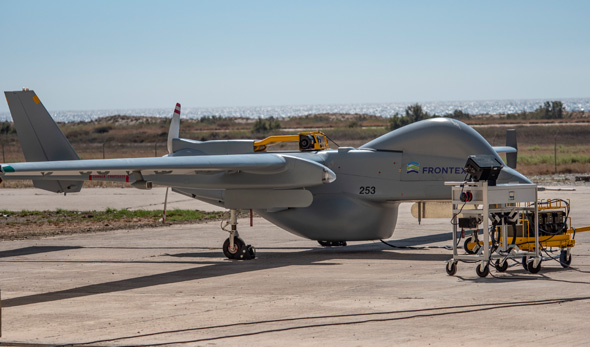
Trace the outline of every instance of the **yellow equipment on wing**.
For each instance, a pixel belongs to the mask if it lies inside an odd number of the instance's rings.
[[[302,132],[297,135],[283,135],[271,136],[264,139],[254,142],[254,152],[261,152],[266,151],[268,146],[283,142],[292,142],[299,141],[299,151],[317,151],[327,149],[329,148],[327,137],[321,132]]]

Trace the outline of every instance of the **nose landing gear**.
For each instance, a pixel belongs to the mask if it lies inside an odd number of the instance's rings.
[[[246,245],[244,241],[239,236],[237,229],[237,210],[231,209],[230,212],[230,220],[222,222],[222,230],[229,232],[230,235],[223,244],[223,253],[228,259],[245,260],[250,260],[256,258],[256,249],[251,245]]]

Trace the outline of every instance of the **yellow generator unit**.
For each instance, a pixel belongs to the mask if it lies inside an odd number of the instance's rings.
[[[502,245],[503,233],[506,232],[507,236],[506,241],[508,246],[513,245],[519,250],[531,252],[535,250],[534,224],[538,223],[538,235],[540,248],[546,251],[549,248],[557,248],[561,250],[560,259],[560,264],[565,268],[569,267],[571,260],[570,250],[575,246],[575,234],[581,232],[590,231],[590,226],[587,226],[575,228],[571,226],[571,218],[569,217],[570,205],[570,200],[554,199],[548,199],[537,201],[538,212],[537,218],[529,211],[520,212],[516,219],[517,221],[512,225],[500,226],[496,226],[494,230],[497,234],[496,240]],[[464,249],[469,254],[475,254],[484,244],[476,236],[467,239],[464,245]],[[493,246],[491,241],[490,246]]]

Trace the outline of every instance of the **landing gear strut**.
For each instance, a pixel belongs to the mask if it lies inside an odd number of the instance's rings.
[[[230,259],[245,260],[250,260],[256,258],[256,251],[254,247],[250,245],[246,245],[244,241],[239,236],[237,229],[237,210],[231,209],[230,212],[230,217],[229,221],[224,221],[222,224],[222,230],[229,232],[230,235],[223,244],[223,252],[226,257]]]

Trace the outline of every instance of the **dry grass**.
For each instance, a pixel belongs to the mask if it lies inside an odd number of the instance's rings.
[[[123,229],[134,229],[176,224],[196,223],[214,220],[218,220],[222,217],[222,213],[190,210],[172,210],[167,212],[166,224],[158,221],[162,216],[162,210],[139,210],[135,211],[108,209],[104,211],[67,211],[63,210],[51,211],[22,211],[18,212],[8,211],[0,211],[0,240],[9,240],[53,236],[57,235],[87,233]]]

